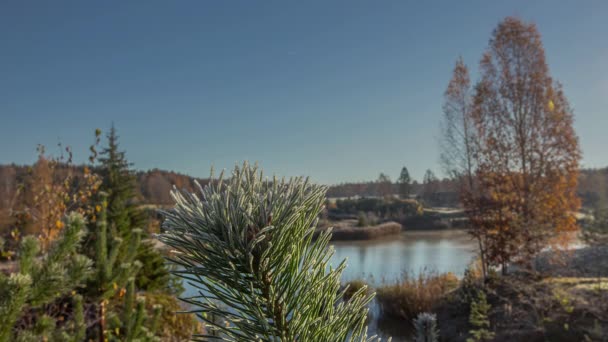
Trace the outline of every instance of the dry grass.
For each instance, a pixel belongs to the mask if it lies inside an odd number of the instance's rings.
[[[434,272],[423,271],[416,278],[408,274],[404,274],[403,278],[396,283],[383,286],[377,289],[377,299],[383,315],[411,320],[422,312],[430,312],[433,308],[445,295],[458,287],[459,281],[457,277],[452,273],[438,274]]]
[[[402,231],[402,227],[399,223],[393,222],[387,222],[382,224],[373,226],[361,227],[346,226],[334,228],[332,232],[332,240],[367,240],[379,238],[385,236],[398,234]]]
[[[608,277],[551,277],[543,280],[543,282],[548,283],[556,284],[565,289],[585,290],[608,291]]]

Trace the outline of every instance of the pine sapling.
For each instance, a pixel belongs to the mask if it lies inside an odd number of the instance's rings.
[[[313,240],[316,223],[324,203],[326,187],[311,184],[307,179],[297,178],[288,180],[267,179],[254,167],[244,164],[242,168],[236,167],[230,178],[226,180],[221,176],[200,190],[200,194],[185,193],[174,190],[172,195],[176,202],[174,209],[165,213],[164,232],[159,238],[175,251],[172,260],[183,268],[177,274],[199,289],[199,295],[183,299],[193,305],[200,318],[220,332],[222,340],[233,341],[304,341],[308,342],[369,341],[366,335],[367,304],[373,296],[365,294],[363,289],[353,294],[348,302],[341,301],[340,278],[346,264],[342,262],[337,268],[329,267],[328,262],[333,252],[328,246],[330,231]],[[208,318],[214,314],[226,321],[225,325],[216,324]]]

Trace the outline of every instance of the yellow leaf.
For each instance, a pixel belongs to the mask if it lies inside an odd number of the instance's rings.
[[[554,102],[551,100],[549,100],[548,105],[548,107],[549,111],[553,111],[555,108]]]

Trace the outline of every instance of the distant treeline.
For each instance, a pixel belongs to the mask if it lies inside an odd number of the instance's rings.
[[[328,197],[333,198],[352,197],[356,196],[363,197],[382,197],[388,193],[393,194],[400,194],[400,183],[391,183],[387,189],[387,184],[376,181],[369,181],[371,182],[347,183],[343,183],[330,186],[327,193]],[[445,193],[457,191],[457,184],[453,180],[445,179],[432,181],[428,184],[423,184],[415,181],[410,184],[410,197],[422,197],[424,193],[430,190],[430,192],[441,192]]]
[[[174,185],[181,189],[192,191],[196,189],[195,179],[205,186],[209,179],[197,178],[171,171],[154,169],[147,171],[140,171],[136,173],[138,197],[142,204],[169,205],[173,204],[170,194],[170,190]],[[581,170],[579,180],[578,192],[584,207],[592,207],[601,202],[605,202],[608,191],[608,168],[588,169]],[[400,193],[400,184],[374,181],[369,182],[347,183],[330,186],[327,193],[329,198],[370,197],[382,197],[388,195],[396,195]],[[436,205],[453,206],[458,204],[457,185],[453,180],[443,179],[424,184],[415,181],[410,184],[410,197],[431,199]],[[30,166],[10,164],[12,165],[0,165],[0,210],[5,210],[9,208],[15,192],[19,185],[24,183],[28,176]],[[78,171],[82,173],[83,167],[76,167]]]
[[[197,178],[171,171],[154,169],[147,171],[140,171],[135,174],[136,181],[137,197],[140,203],[144,204],[167,205],[174,204],[170,195],[170,191],[174,185],[181,189],[192,191],[196,190],[195,180],[204,186],[208,181],[208,179]],[[0,165],[0,209],[6,209],[10,207],[16,191],[21,184],[26,184],[31,172],[31,166],[14,165]],[[74,166],[75,179],[74,182],[78,182],[82,177],[84,170],[84,166]]]

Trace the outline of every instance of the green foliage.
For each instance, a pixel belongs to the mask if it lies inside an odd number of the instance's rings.
[[[313,241],[314,227],[324,202],[325,187],[314,185],[301,178],[282,180],[265,180],[255,167],[244,164],[242,168],[236,167],[230,179],[224,181],[223,176],[201,189],[201,196],[173,191],[176,204],[174,209],[166,213],[165,232],[160,239],[177,251],[173,261],[184,268],[176,273],[200,289],[198,296],[183,299],[195,306],[200,318],[220,331],[225,340],[234,341],[353,341],[367,340],[365,329],[367,313],[366,304],[372,299],[361,292],[355,293],[348,302],[343,302],[340,291],[340,277],[345,265],[343,261],[336,270],[327,266],[331,253],[327,248],[331,233],[325,232]],[[222,317],[228,324],[220,325],[211,321],[207,315]]]
[[[140,240],[141,230],[135,228],[128,237],[126,243],[122,238],[116,237],[108,239],[109,231],[108,227],[106,194],[102,192],[102,203],[94,232],[93,232],[96,243],[96,254],[94,271],[88,286],[89,298],[97,304],[99,325],[96,331],[89,331],[90,335],[103,335],[108,341],[158,341],[155,333],[158,323],[161,308],[153,308],[153,314],[150,318],[146,309],[145,297],[138,297],[135,279],[142,265],[136,258]]]
[[[182,313],[183,309],[180,305],[180,301],[173,295],[165,292],[147,292],[143,293],[146,299],[146,308],[148,313],[160,309],[159,315],[157,319],[155,333],[163,341],[190,341],[193,334],[201,332],[201,324],[194,315]]]
[[[439,331],[437,325],[436,315],[424,312],[419,314],[413,321],[413,323],[415,330],[415,342],[437,342],[439,339]]]
[[[116,295],[118,290],[125,287],[129,278],[134,278],[142,265],[135,259],[140,242],[140,238],[141,230],[133,230],[133,234],[126,240],[110,233],[108,228],[106,194],[101,192],[102,200],[101,209],[96,224],[96,228],[93,234],[96,242],[95,255],[95,272],[87,289],[93,292],[93,296],[99,301],[105,301]]]
[[[409,197],[411,190],[411,177],[410,177],[408,169],[404,166],[401,171],[399,179],[398,178],[400,196],[405,199]]]
[[[360,199],[348,199],[336,200],[334,208],[330,209],[330,214],[347,215],[358,215],[361,213],[372,213],[386,219],[392,219],[405,218],[417,215],[423,210],[417,202],[413,201],[394,199],[362,198]]]
[[[152,241],[148,239],[142,241],[138,249],[137,260],[143,265],[137,275],[136,282],[137,288],[147,291],[173,291],[171,284],[174,282],[174,277],[170,273],[165,260],[159,252]]]
[[[161,341],[155,335],[162,307],[158,305],[153,307],[153,313],[152,317],[148,317],[145,305],[146,305],[145,297],[137,297],[135,281],[132,277],[128,282],[123,307],[119,310],[123,312],[121,319],[117,320],[118,316],[113,316],[113,324],[114,328],[109,330],[115,334],[115,339],[122,341]]]
[[[65,228],[60,236],[45,254],[39,255],[40,250],[38,240],[30,236],[23,239],[19,253],[19,267],[18,271],[7,276],[0,272],[0,341],[6,341],[12,339],[19,341],[37,341],[45,339],[55,341],[81,341],[85,330],[82,297],[78,295],[73,297],[72,302],[74,314],[72,320],[59,326],[56,317],[51,316],[52,312],[46,312],[46,305],[67,300],[67,295],[84,284],[86,279],[91,273],[92,262],[87,258],[77,253],[84,235],[84,220],[80,214],[72,214],[66,218]],[[29,314],[33,309],[40,312],[35,324],[24,328],[15,329],[15,324]]]
[[[368,223],[367,216],[364,212],[360,212],[358,216],[357,226],[359,227],[363,227],[368,226]]]
[[[469,332],[472,337],[467,339],[467,342],[489,341],[493,339],[495,334],[489,330],[490,328],[490,322],[488,316],[491,307],[487,300],[486,293],[480,290],[478,292],[476,300],[472,302],[471,301],[469,323],[475,328]]]
[[[114,230],[114,234],[127,242],[135,229],[143,229],[147,224],[146,214],[136,205],[136,181],[134,173],[130,170],[131,164],[126,160],[125,152],[119,150],[118,137],[113,125],[107,137],[108,145],[101,151],[99,160],[101,163],[100,172],[103,181],[101,187],[107,194],[107,217],[108,223]],[[145,240],[138,246],[136,258],[141,264],[141,270],[137,273],[136,282],[137,288],[144,290],[152,290],[165,289],[169,286],[170,274],[163,258],[149,241]],[[119,255],[123,256],[127,252],[123,249],[119,250]],[[142,238],[147,238],[148,234],[142,230]]]

